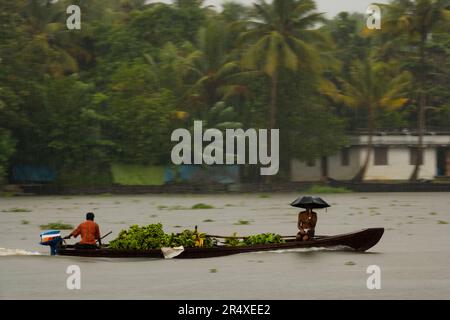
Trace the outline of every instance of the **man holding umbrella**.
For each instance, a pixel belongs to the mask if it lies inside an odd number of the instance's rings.
[[[291,205],[295,207],[305,208],[306,210],[299,213],[298,218],[298,227],[299,231],[296,238],[299,241],[306,241],[314,238],[315,232],[315,227],[317,223],[317,213],[312,210],[314,208],[325,208],[329,206],[325,201],[318,197],[305,196],[295,200]]]
[[[299,213],[298,218],[298,227],[299,231],[296,238],[299,241],[305,241],[309,240],[313,238],[315,233],[315,227],[317,223],[317,216],[316,212],[312,211],[312,208],[307,208],[306,211],[303,211]]]

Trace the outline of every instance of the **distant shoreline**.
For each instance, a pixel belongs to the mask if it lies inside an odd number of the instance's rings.
[[[314,182],[297,182],[264,184],[254,183],[230,184],[169,184],[154,186],[126,186],[122,185],[100,186],[85,186],[81,187],[67,186],[43,185],[23,185],[17,186],[17,192],[5,190],[2,192],[6,196],[51,195],[114,195],[118,194],[125,195],[148,194],[193,194],[238,193],[266,193],[289,192],[304,192],[318,194],[325,194],[357,192],[450,192],[450,183],[448,182],[386,182],[367,182],[363,183],[357,182],[331,181],[326,183]]]

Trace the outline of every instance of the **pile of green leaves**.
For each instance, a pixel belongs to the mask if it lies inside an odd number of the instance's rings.
[[[164,233],[163,229],[162,224],[152,224],[145,226],[140,227],[137,225],[133,225],[127,230],[122,230],[119,234],[117,238],[113,240],[108,244],[111,249],[128,250],[143,250],[154,249],[164,247],[168,240],[168,236]]]
[[[203,243],[202,247],[211,247],[217,244],[217,241],[203,233],[197,233],[191,230],[185,230],[177,235],[172,233],[169,237],[168,242],[168,246],[171,247],[181,246],[186,247],[195,247],[197,239],[202,239]]]
[[[252,235],[248,237],[247,236],[244,240],[245,245],[252,245],[267,244],[271,244],[284,243],[285,241],[286,240],[282,239],[281,235],[272,233],[264,233],[262,234]]]
[[[122,230],[116,239],[112,240],[109,244],[109,248],[119,250],[140,250],[159,249],[162,247],[175,247],[179,246],[188,247],[194,247],[198,244],[198,240],[201,239],[202,243],[201,247],[211,247],[216,245],[216,241],[205,234],[190,230],[184,230],[183,232],[176,234],[166,234],[161,223],[144,226],[133,225],[127,230]]]
[[[261,234],[251,235],[246,237],[242,240],[236,237],[236,234],[230,237],[225,239],[225,245],[234,247],[237,246],[249,246],[254,245],[271,244],[284,243],[285,241],[279,234],[269,233],[265,233]]]
[[[233,247],[240,246],[245,245],[243,244],[245,243],[238,238],[236,233],[233,233],[233,235],[225,239],[224,244],[227,246]]]

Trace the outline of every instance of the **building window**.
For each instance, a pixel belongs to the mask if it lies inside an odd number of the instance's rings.
[[[411,147],[410,150],[410,165],[423,165],[423,154],[424,150],[422,148],[422,153],[420,153],[417,147]]]
[[[349,166],[350,164],[350,150],[349,148],[345,148],[341,150],[341,165],[344,166]]]
[[[315,160],[308,160],[306,163],[307,166],[310,167],[314,167],[315,165]]]
[[[388,165],[388,148],[386,147],[375,147],[374,150],[374,165],[379,166],[384,166]]]

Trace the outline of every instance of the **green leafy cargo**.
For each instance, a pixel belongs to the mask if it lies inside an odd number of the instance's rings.
[[[119,233],[118,237],[110,242],[109,248],[119,250],[142,250],[159,249],[163,247],[175,247],[182,246],[186,248],[199,247],[212,247],[217,245],[217,240],[203,233],[191,230],[185,230],[178,234],[172,233],[167,235],[164,231],[161,223],[144,226],[133,225],[127,230],[123,230]],[[240,246],[281,243],[285,242],[280,235],[271,233],[264,233],[245,237],[243,241],[238,239],[235,234],[225,240],[225,246]]]
[[[205,235],[207,234],[196,232],[197,231],[185,230],[178,234],[167,234],[163,231],[163,227],[160,223],[140,227],[137,225],[133,225],[127,230],[123,230],[119,233],[118,237],[110,242],[109,246],[111,249],[124,250],[140,250],[159,249],[162,247],[175,247],[179,246],[190,247],[211,247],[216,244],[215,240]]]
[[[245,238],[244,237],[244,241],[245,245],[253,245],[268,244],[272,244],[283,243],[286,241],[280,236],[282,235],[271,233],[264,233],[262,234],[252,235]]]
[[[145,250],[164,247],[167,241],[167,237],[162,228],[162,224],[152,224],[145,226],[140,227],[137,225],[133,225],[127,230],[122,230],[119,234],[117,238],[110,242],[109,247],[113,249],[132,250]]]
[[[261,234],[253,235],[246,237],[242,240],[236,237],[236,232],[230,237],[225,239],[225,245],[233,247],[238,246],[246,246],[255,245],[270,244],[285,243],[285,240],[279,234],[269,233],[265,233]]]
[[[234,247],[239,246],[243,246],[244,244],[245,243],[238,238],[236,233],[233,233],[233,235],[225,239],[224,245],[225,244],[227,246]]]

